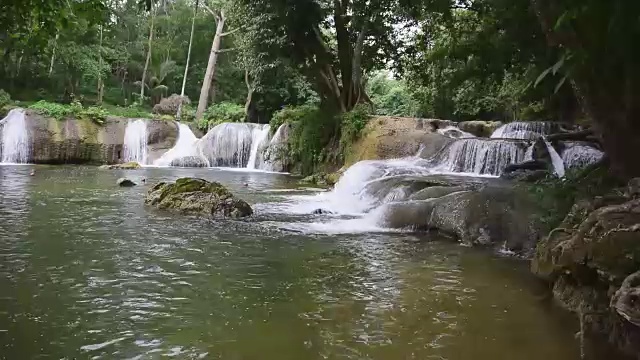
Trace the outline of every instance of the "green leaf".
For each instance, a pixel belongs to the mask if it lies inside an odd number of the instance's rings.
[[[552,71],[553,67],[554,66],[552,66],[543,71],[538,77],[534,83],[534,87],[536,87],[540,84],[539,83],[543,81],[548,74]]]
[[[564,56],[552,67],[553,71],[553,74],[556,75],[561,67],[565,64],[565,62],[566,56]]]
[[[566,74],[558,83],[556,86],[554,90],[554,94],[558,93],[558,92],[562,86],[563,86],[566,81],[568,76]]]

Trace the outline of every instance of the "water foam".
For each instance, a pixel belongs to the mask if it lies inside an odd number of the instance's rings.
[[[185,157],[194,157],[201,158],[208,166],[208,162],[204,156],[200,152],[197,145],[199,141],[188,125],[182,123],[178,123],[179,133],[177,141],[173,148],[168,151],[164,154],[159,159],[154,162],[154,165],[159,166],[170,166],[173,162]]]
[[[27,127],[25,113],[23,109],[12,109],[4,119],[0,121],[1,144],[0,145],[1,163],[10,164],[25,164],[29,162],[31,154],[31,144]]]
[[[147,127],[147,121],[142,119],[129,121],[126,126],[124,138],[124,162],[136,162],[142,165],[146,165],[148,160]]]

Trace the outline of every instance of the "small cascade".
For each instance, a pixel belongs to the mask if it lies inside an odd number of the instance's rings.
[[[513,122],[504,125],[494,131],[490,138],[513,139],[530,140],[534,140],[542,136],[550,134],[559,130],[559,125],[551,122]]]
[[[437,130],[438,133],[445,136],[458,139],[461,138],[472,138],[476,137],[473,134],[465,132],[459,129],[458,127],[454,126],[447,126],[447,127],[440,129]]]
[[[0,121],[0,134],[2,134],[0,147],[1,163],[25,164],[29,162],[31,154],[31,145],[25,117],[25,113],[23,109],[15,109],[10,111],[8,115],[4,119]]]
[[[137,120],[129,121],[125,129],[124,144],[124,162],[136,162],[142,165],[146,165],[148,157],[147,132],[147,122],[141,118]]]
[[[282,124],[276,131],[266,147],[262,152],[263,161],[259,165],[259,169],[270,171],[286,171],[286,167],[279,153],[286,145],[288,138],[289,124]]]
[[[177,141],[173,148],[168,151],[160,158],[154,162],[154,165],[159,166],[208,166],[208,162],[205,157],[200,154],[198,147],[198,139],[187,124],[178,123],[179,133]]]
[[[512,140],[471,138],[473,139],[462,139],[455,141],[444,148],[430,160],[434,171],[439,172],[469,173],[481,175],[488,175],[499,176],[507,165],[522,162],[525,158],[526,153],[529,146],[528,142]]]
[[[251,147],[250,154],[247,166],[248,169],[257,169],[259,164],[262,162],[262,152],[268,144],[270,129],[270,125],[261,125],[255,126],[252,132],[252,142]]]
[[[209,131],[199,142],[199,147],[202,153],[208,160],[211,166],[222,167],[244,168],[248,165],[252,147],[253,130],[258,124],[244,123],[224,123],[216,126]]]
[[[565,170],[564,163],[562,159],[553,146],[546,137],[542,137],[546,145],[551,158],[554,169],[556,175],[561,178],[565,176]]]
[[[605,154],[600,150],[592,146],[590,146],[584,143],[574,142],[564,142],[564,149],[561,155],[564,165],[566,169],[583,168],[601,161]]]

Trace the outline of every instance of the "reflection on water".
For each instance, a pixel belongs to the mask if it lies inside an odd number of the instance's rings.
[[[571,321],[539,301],[522,264],[464,248],[431,237],[419,238],[405,234],[308,235],[280,230],[272,224],[304,221],[304,217],[265,212],[245,221],[213,221],[171,215],[143,207],[143,194],[153,182],[189,175],[222,182],[251,203],[272,203],[288,195],[278,190],[293,187],[293,179],[284,175],[197,169],[147,169],[126,174],[135,179],[148,178],[145,186],[127,189],[114,186],[121,173],[78,167],[39,167],[35,177],[28,177],[30,167],[0,167],[0,358],[153,358],[163,356],[182,358],[249,359],[578,359]]]

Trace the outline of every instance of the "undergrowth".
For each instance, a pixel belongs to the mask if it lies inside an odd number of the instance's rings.
[[[340,146],[340,153],[343,159],[355,141],[358,140],[371,117],[370,112],[370,106],[365,104],[358,104],[352,111],[345,113],[340,116],[341,127]]]
[[[579,200],[588,199],[603,195],[624,184],[621,180],[613,176],[609,170],[608,166],[604,164],[598,164],[593,166],[582,169],[568,170],[564,178],[551,177],[551,176],[528,185],[528,190],[533,196],[540,210],[541,217],[541,221],[550,228],[555,228],[560,224],[573,205]]]
[[[219,124],[226,122],[243,122],[246,116],[244,107],[235,103],[229,102],[222,102],[211,105],[205,112],[203,118],[199,121],[198,126],[200,129],[205,131]]]
[[[85,107],[79,102],[75,101],[69,105],[49,102],[43,100],[29,106],[29,108],[34,110],[40,114],[46,116],[61,120],[72,117],[83,120],[89,120],[101,125],[103,124],[109,114],[106,110],[100,107],[93,106]]]

